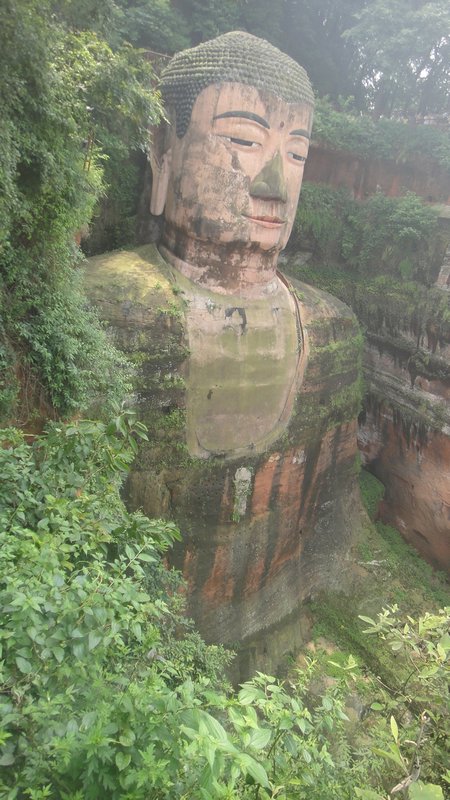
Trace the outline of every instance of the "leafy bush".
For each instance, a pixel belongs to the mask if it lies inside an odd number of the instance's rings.
[[[52,424],[46,434],[26,442],[24,435],[12,429],[1,431],[0,467],[4,476],[0,491],[0,596],[5,620],[0,635],[1,664],[0,675],[0,789],[6,800],[83,799],[176,800],[180,798],[268,800],[276,796],[282,800],[352,800],[360,790],[362,797],[379,797],[382,773],[380,764],[391,751],[379,713],[375,736],[365,729],[365,745],[349,736],[344,708],[347,676],[353,676],[355,661],[335,669],[345,677],[325,680],[315,661],[308,660],[284,682],[259,674],[234,694],[224,686],[223,670],[230,658],[220,647],[206,646],[184,618],[179,575],[165,570],[161,556],[179,535],[173,524],[127,513],[119,496],[120,483],[137,449],[135,438],[146,434],[129,412],[107,424],[83,420],[66,426]],[[419,640],[415,621],[410,623],[411,635],[385,614],[379,623],[369,623],[397,651],[404,647],[407,662],[419,670],[400,702],[412,699],[416,678],[421,681],[427,710],[433,715],[434,742],[442,732],[441,718],[428,682],[442,691],[443,621],[419,623]],[[379,690],[371,698],[398,719],[402,765],[414,728],[393,709],[391,696],[381,696]],[[430,763],[427,748],[420,747],[424,765]],[[384,751],[372,759],[369,743]],[[439,670],[425,672],[430,658]]]
[[[160,556],[178,535],[173,524],[149,520],[139,514],[128,515],[118,495],[121,476],[136,453],[135,435],[145,435],[130,413],[107,425],[85,421],[63,428],[53,425],[47,434],[28,445],[20,433],[8,429],[2,433],[1,464],[4,478],[0,498],[1,536],[1,570],[0,591],[5,617],[0,639],[3,660],[1,673],[3,797],[118,797],[133,785],[136,797],[148,796],[141,782],[171,786],[173,775],[184,770],[180,749],[177,713],[188,703],[189,685],[179,690],[183,702],[171,686],[177,673],[165,659],[162,631],[171,612]],[[211,653],[220,667],[225,662],[217,647]],[[163,753],[169,752],[173,768],[169,769]],[[182,657],[178,658],[177,668],[183,672]],[[153,597],[147,590],[152,583]]]
[[[164,570],[160,557],[178,535],[174,525],[127,513],[119,497],[120,480],[136,450],[135,435],[146,435],[130,413],[108,424],[85,421],[63,427],[52,424],[47,434],[27,444],[23,435],[13,430],[3,430],[0,456],[3,479],[0,496],[1,546],[0,595],[5,618],[0,638],[2,664],[0,676],[2,793],[5,798],[148,798],[166,798],[269,797],[268,786],[279,780],[286,782],[286,797],[320,797],[319,786],[329,785],[329,797],[350,796],[337,789],[336,765],[328,745],[329,731],[342,729],[341,688],[333,687],[309,710],[304,703],[313,668],[301,675],[294,695],[279,682],[262,676],[244,685],[239,695],[228,696],[218,686],[218,677],[228,660],[219,647],[206,647],[180,618],[179,579]],[[173,633],[176,627],[185,632],[180,641]],[[305,764],[299,775],[298,763]]]
[[[354,201],[346,191],[306,182],[303,186],[301,200],[297,213],[290,249],[300,246],[312,249],[316,257],[328,263],[341,261],[355,273],[365,275],[387,274],[402,280],[417,279],[427,284],[442,254],[443,244],[437,235],[437,215],[435,210],[423,203],[419,197],[411,193],[399,198],[389,198],[378,192],[363,203]]]
[[[24,412],[11,404],[15,392],[34,395],[31,383],[60,416],[88,406],[109,384],[111,400],[123,397],[124,385],[120,357],[114,352],[92,314],[87,312],[76,270],[81,256],[74,244],[75,233],[89,222],[99,196],[104,192],[103,169],[106,158],[117,163],[146,142],[148,122],[160,118],[159,96],[151,87],[152,69],[141,53],[124,44],[115,51],[93,32],[73,32],[61,12],[69,10],[64,3],[59,16],[51,3],[28,0],[20,4],[6,2],[0,32],[0,66],[3,77],[0,93],[0,294],[2,325],[0,349],[8,367],[0,399],[9,419]],[[106,381],[101,376],[103,355],[106,354]]]
[[[346,219],[355,204],[346,190],[333,189],[326,185],[304,182],[302,187],[300,203],[297,212],[289,247],[293,250],[297,246],[313,250],[316,256],[328,262],[339,258],[342,250]]]
[[[408,616],[406,620],[400,617],[397,605],[381,611],[376,621],[369,617],[361,616],[361,620],[369,626],[364,633],[377,637],[401,658],[402,674],[396,686],[387,686],[378,678],[378,696],[371,706],[374,712],[383,712],[373,727],[374,753],[384,759],[390,766],[394,763],[399,780],[391,790],[391,794],[408,790],[410,799],[422,798],[432,800],[444,800],[442,789],[438,784],[417,782],[420,775],[450,784],[450,771],[445,769],[450,738],[449,690],[450,633],[450,606],[434,614],[427,612],[417,619]],[[374,794],[373,799],[383,800],[383,796]],[[390,712],[389,726],[385,715]]]
[[[361,273],[388,273],[406,280],[419,275],[427,276],[427,272],[433,259],[437,225],[437,215],[434,209],[425,205],[413,192],[399,198],[390,198],[378,192],[363,203],[354,203],[347,216],[341,252],[343,259],[352,267]]]
[[[400,162],[417,161],[417,153],[423,158],[435,160],[444,169],[450,172],[450,138],[447,133],[433,126],[417,125],[412,126],[405,123],[387,119],[373,120],[367,115],[355,115],[346,111],[337,111],[325,97],[317,100],[314,122],[313,137],[335,149],[348,151],[365,158],[380,158]]]

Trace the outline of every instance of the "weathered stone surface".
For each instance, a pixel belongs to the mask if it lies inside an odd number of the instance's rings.
[[[87,275],[88,293],[114,331],[120,346],[137,364],[136,401],[142,419],[149,426],[150,442],[142,447],[128,484],[129,503],[152,515],[166,515],[179,522],[184,543],[174,552],[173,563],[182,569],[188,583],[188,607],[203,635],[209,640],[240,645],[246,653],[243,670],[257,666],[276,666],[301,637],[297,614],[303,600],[321,589],[345,587],[349,553],[360,517],[356,481],[356,421],[361,392],[359,364],[362,341],[354,317],[343,303],[307,285],[288,286],[286,309],[298,309],[301,326],[301,374],[297,374],[289,411],[274,430],[263,430],[256,444],[250,439],[251,415],[236,418],[236,406],[251,404],[273,420],[281,416],[278,403],[284,392],[275,391],[275,401],[256,384],[253,397],[246,378],[241,386],[238,374],[225,368],[220,347],[216,355],[224,370],[220,383],[225,392],[234,385],[235,397],[228,410],[225,403],[220,414],[226,427],[234,417],[233,448],[217,452],[189,441],[189,430],[197,430],[189,405],[198,403],[190,388],[189,317],[196,305],[207,302],[208,290],[196,287],[163,262],[155,248],[148,246],[129,253],[114,253],[90,259]],[[277,325],[270,331],[264,322],[264,336],[252,331],[245,343],[247,360],[269,360]],[[254,316],[256,300],[239,299],[249,327],[257,329],[262,317]],[[238,313],[228,334],[235,336],[235,347],[242,347],[242,315]],[[211,304],[222,304],[223,321],[233,298],[210,294]],[[286,349],[286,367],[291,385],[294,376]],[[210,367],[214,373],[211,350],[207,350]],[[205,384],[204,408],[210,387]],[[240,436],[243,447],[235,448]]]
[[[411,191],[430,202],[449,204],[448,174],[438,163],[422,158],[417,153],[417,160],[401,163],[392,160],[360,157],[348,151],[334,150],[313,140],[305,170],[305,180],[315,183],[322,183],[341,188],[346,187],[356,199],[364,199],[379,190],[388,196],[395,197],[403,195],[407,191]]]
[[[385,496],[380,509],[381,520],[395,526],[412,545],[431,563],[444,570],[450,567],[450,375],[447,362],[441,357],[434,362],[430,354],[428,366],[423,352],[424,370],[435,368],[441,375],[426,377],[412,373],[407,350],[400,342],[397,353],[392,339],[383,343],[383,337],[378,335],[376,343],[365,345],[365,370],[369,393],[366,403],[366,411],[361,420],[358,437],[363,461],[385,486]]]

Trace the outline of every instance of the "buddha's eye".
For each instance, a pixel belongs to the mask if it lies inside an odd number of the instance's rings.
[[[306,161],[306,156],[300,155],[296,153],[292,152],[289,152],[288,155],[294,160],[303,163]]]
[[[234,137],[230,137],[230,141],[235,144],[241,145],[247,147],[253,147],[257,146],[257,143],[252,141]]]
[[[258,143],[251,140],[242,139],[242,138],[227,136],[222,137],[232,143],[243,147],[250,148],[256,148],[260,145]]]

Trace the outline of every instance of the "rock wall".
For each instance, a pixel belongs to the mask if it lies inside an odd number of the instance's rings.
[[[312,142],[305,167],[304,180],[319,183],[323,183],[337,188],[346,187],[356,199],[364,199],[378,190],[389,196],[399,196],[410,190],[431,203],[450,203],[448,173],[435,162],[418,159],[415,163],[401,163],[380,159],[365,159],[346,151],[333,150],[323,145]]]
[[[363,462],[385,486],[385,495],[380,508],[380,516],[383,521],[396,527],[411,544],[433,565],[444,570],[450,569],[450,355],[449,341],[441,338],[437,342],[431,331],[417,343],[417,338],[408,331],[397,332],[397,336],[381,331],[376,334],[369,332],[365,349],[364,366],[368,392],[365,404],[365,412],[361,415],[358,438]]]
[[[299,309],[305,360],[302,378],[288,419],[271,442],[259,447],[251,443],[239,453],[214,452],[195,454],[188,446],[189,404],[192,393],[192,342],[187,338],[188,304],[197,303],[225,319],[234,300],[223,296],[188,296],[184,281],[166,266],[153,246],[90,259],[87,275],[87,291],[115,333],[117,342],[137,366],[135,405],[149,429],[149,444],[143,446],[129,480],[127,491],[130,505],[152,516],[165,515],[178,521],[184,541],[173,553],[173,563],[182,569],[188,584],[188,607],[205,639],[240,647],[242,678],[255,668],[274,669],[283,661],[284,651],[293,651],[302,639],[301,603],[317,591],[332,588],[344,589],[351,575],[350,551],[359,527],[360,515],[356,460],[356,417],[361,400],[360,359],[362,340],[355,319],[346,306],[325,293],[302,284],[289,287]],[[252,310],[240,298],[240,315],[251,326]],[[241,397],[238,382],[235,396],[248,403],[248,388]],[[261,404],[256,384],[253,397],[255,409]],[[268,335],[255,338],[263,348]],[[248,430],[242,430],[242,440],[248,439]],[[275,321],[272,334],[278,336]]]

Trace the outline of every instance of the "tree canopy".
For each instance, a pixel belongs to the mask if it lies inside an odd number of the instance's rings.
[[[280,0],[276,3],[258,0],[174,0],[173,9],[184,22],[181,31],[194,44],[234,28],[241,28],[267,39],[287,52],[307,69],[319,95],[329,95],[332,99],[353,96],[358,110],[374,110],[377,117],[413,113],[448,113],[450,54],[450,9],[445,0],[378,0],[372,3],[367,0]]]
[[[445,0],[414,0],[375,0],[356,13],[353,23],[344,33],[344,39],[352,43],[355,48],[360,77],[366,90],[366,101],[373,109],[376,116],[389,116],[393,113],[408,115],[415,112],[424,115],[428,113],[442,113],[450,111],[450,6]]]
[[[86,307],[75,266],[81,257],[74,243],[75,233],[90,222],[96,200],[103,193],[105,166],[125,159],[130,151],[146,145],[148,122],[159,118],[160,105],[152,84],[152,68],[137,50],[125,43],[113,48],[101,32],[108,30],[108,17],[102,5],[68,3],[57,6],[48,1],[22,0],[18,3],[5,0],[0,29],[0,190],[0,301],[3,319],[0,328],[0,361],[4,378],[0,391],[0,407],[11,413],[13,397],[19,390],[18,382],[28,386],[58,413],[67,414],[94,401],[97,395],[123,396],[118,354],[107,344],[102,330]],[[94,19],[92,30],[75,29],[74,22],[84,9]],[[23,413],[41,400],[22,396]]]

